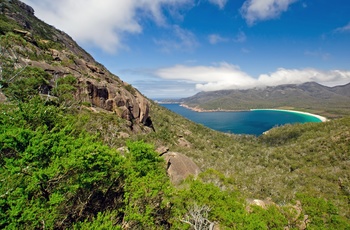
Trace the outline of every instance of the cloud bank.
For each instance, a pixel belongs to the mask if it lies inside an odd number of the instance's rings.
[[[139,90],[144,94],[149,96],[154,99],[158,99],[171,98],[173,99],[177,97],[181,98],[184,97],[188,97],[198,93],[198,90],[196,90],[193,84],[193,83],[185,81],[169,80],[166,81],[162,80],[151,80],[143,81],[145,80],[141,80],[133,82],[133,86],[137,88]]]
[[[166,18],[163,13],[164,8],[168,7],[174,10],[179,9],[193,0],[103,0],[103,4],[100,0],[61,0],[57,1],[47,0],[22,0],[26,3],[32,6],[35,10],[36,15],[49,23],[71,35],[77,41],[82,43],[91,44],[108,52],[114,52],[127,47],[123,41],[123,37],[129,34],[137,34],[142,32],[142,28],[141,21],[145,19],[152,19],[157,25],[162,25],[166,24]]]
[[[274,86],[284,84],[301,84],[301,83],[314,81],[322,84],[331,86],[341,84],[350,83],[350,71],[332,70],[328,71],[324,71],[311,68],[301,69],[292,69],[278,68],[275,72],[267,74],[261,74],[257,79],[242,71],[238,66],[223,62],[212,66],[191,66],[177,65],[172,67],[159,69],[160,70],[155,71],[155,75],[162,79],[175,80],[185,80],[196,84],[196,89],[200,91],[209,91],[231,89],[245,89],[264,86]]]
[[[252,25],[254,24],[258,21],[262,21],[272,19],[277,17],[283,12],[287,11],[289,6],[293,3],[297,1],[295,0],[248,0],[246,1],[245,1],[241,9],[241,13],[243,17],[247,20],[248,25]]]

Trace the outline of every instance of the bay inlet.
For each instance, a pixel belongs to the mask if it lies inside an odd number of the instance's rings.
[[[215,130],[227,133],[239,134],[260,135],[274,127],[288,124],[312,122],[320,122],[325,121],[325,118],[312,114],[297,111],[266,109],[261,109],[246,111],[225,111],[197,112],[184,107],[179,104],[165,104],[161,103],[160,105],[176,113],[177,113],[190,120],[208,127]]]

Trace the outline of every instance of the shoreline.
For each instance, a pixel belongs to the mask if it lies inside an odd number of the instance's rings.
[[[196,112],[201,112],[199,113],[204,112],[241,112],[250,111],[248,110],[234,110],[218,109],[208,110],[196,107],[191,107],[185,104],[181,104],[180,102],[179,106],[189,109]]]
[[[320,115],[315,114],[307,112],[305,112],[294,110],[275,109],[258,109],[240,110],[223,110],[219,109],[211,110],[206,110],[201,108],[191,107],[185,104],[182,104],[181,102],[180,106],[191,110],[197,112],[241,112],[245,111],[270,110],[275,111],[288,112],[301,114],[311,116],[316,118],[320,120],[320,122],[325,122],[329,120],[327,118]]]
[[[314,117],[318,119],[322,122],[325,122],[329,120],[327,118],[320,115],[314,114],[312,113],[299,111],[295,110],[291,110],[277,109],[251,109],[250,111],[267,110],[277,111],[286,112],[301,114],[310,116]]]

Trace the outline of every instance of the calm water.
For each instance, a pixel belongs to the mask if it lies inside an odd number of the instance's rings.
[[[260,135],[264,132],[276,126],[286,124],[312,122],[320,122],[319,119],[312,116],[288,112],[265,110],[235,112],[196,112],[185,108],[177,104],[160,104],[163,106],[174,112],[179,114],[195,122],[206,126],[215,130],[230,133]]]

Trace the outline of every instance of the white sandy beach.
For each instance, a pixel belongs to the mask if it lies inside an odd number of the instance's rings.
[[[303,112],[294,110],[290,110],[276,109],[251,109],[251,111],[258,110],[271,110],[278,111],[289,112],[302,114],[312,116],[317,118],[323,122],[325,122],[329,120],[325,117],[319,115],[306,112]]]
[[[321,122],[325,122],[329,120],[325,117],[319,115],[306,112],[299,111],[293,110],[274,109],[250,109],[250,111],[259,110],[269,110],[286,112],[297,113],[306,115],[311,116],[318,118]],[[197,112],[220,112],[218,111],[224,112],[222,111],[231,112],[247,111],[249,110],[206,110],[196,107],[191,107],[185,104],[180,104],[180,106],[181,106],[194,111]]]

